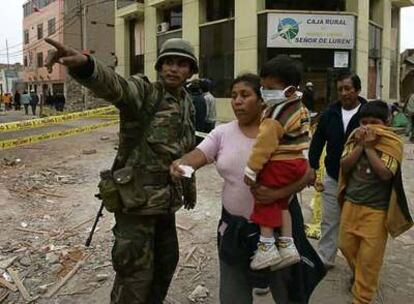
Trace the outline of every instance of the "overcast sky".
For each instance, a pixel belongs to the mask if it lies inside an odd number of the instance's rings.
[[[6,48],[6,39],[8,40],[10,56],[10,63],[13,63],[17,61],[22,61],[22,20],[23,16],[22,11],[22,5],[27,0],[0,0],[0,63],[7,63]],[[412,32],[414,28],[414,7],[404,8],[401,15],[401,52],[407,48],[414,48],[414,36]]]

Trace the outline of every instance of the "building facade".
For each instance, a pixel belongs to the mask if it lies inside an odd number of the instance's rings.
[[[372,0],[246,0],[118,0],[116,5],[116,52],[119,61],[117,71],[124,76],[138,72],[143,72],[153,80],[157,77],[154,66],[159,48],[166,39],[174,37],[181,37],[190,41],[195,47],[200,63],[200,77],[212,78],[214,85],[213,93],[219,98],[218,114],[221,119],[228,119],[232,117],[230,104],[228,99],[231,80],[237,75],[246,71],[257,73],[264,62],[280,54],[286,54],[300,61],[304,71],[304,82],[314,82],[316,98],[316,109],[321,110],[336,98],[335,77],[342,69],[349,69],[356,72],[361,78],[363,85],[361,95],[370,99],[381,98],[388,101],[399,100],[399,39],[400,7],[413,5],[414,1]]]
[[[44,65],[48,54],[52,47],[44,42],[44,38],[48,37],[87,53],[93,54],[101,61],[111,67],[115,67],[114,8],[114,1],[90,0],[29,0],[23,6],[24,17],[23,22],[23,63],[24,67],[23,80],[27,85],[27,90],[33,90],[40,94],[50,94],[63,93],[66,97],[68,107],[75,109],[91,108],[102,102],[91,96],[74,81],[70,77],[63,66],[55,65],[50,75]]]
[[[23,66],[19,63],[9,65],[7,64],[0,64],[0,94],[6,93],[10,93],[14,94],[16,90],[22,90],[22,86],[21,79]]]

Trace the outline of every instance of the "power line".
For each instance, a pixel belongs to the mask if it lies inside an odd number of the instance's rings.
[[[87,7],[94,6],[101,4],[112,2],[116,1],[114,0],[103,0],[95,2],[94,2],[87,4],[85,4]],[[18,48],[17,47],[24,45],[24,41],[22,42],[8,47],[8,49]],[[79,4],[72,8],[72,11],[76,11],[74,15],[78,15],[78,11],[82,5],[79,5]],[[29,37],[29,41],[30,39],[34,39],[37,37],[37,33],[35,36],[31,37]],[[0,49],[0,52],[4,51],[7,51],[7,47],[6,49]],[[17,51],[12,53],[15,54],[19,52],[23,53],[23,51]],[[67,18],[67,16],[63,16],[61,23],[64,19],[65,18]],[[0,53],[0,56],[4,56],[6,54],[2,54]]]
[[[77,17],[77,15],[75,14],[71,16],[66,16],[60,20],[61,21],[57,24],[62,23],[56,28],[54,33],[50,35],[44,35],[44,37],[51,36],[62,33],[65,27],[73,24]],[[36,47],[44,41],[43,37],[42,39],[38,39],[37,41],[30,44],[31,43],[22,45],[25,47],[26,45],[28,46],[24,49],[17,51],[16,51],[11,54],[17,55],[22,54],[29,49]]]
[[[18,46],[24,45],[24,41],[22,42],[17,44],[9,47],[10,48],[14,48]],[[60,22],[64,22],[64,20],[65,18],[69,18],[69,15],[65,15],[60,21]],[[37,38],[37,33],[35,36],[31,37],[29,37],[29,41],[31,39],[35,39],[36,36]],[[4,49],[0,49],[0,52],[6,50]],[[75,10],[79,7],[74,7],[73,10]]]
[[[55,33],[51,34],[50,36],[60,32],[59,31],[66,25],[65,22],[70,22],[78,15],[74,15],[70,16],[65,16],[56,24],[61,24],[55,29]],[[20,54],[24,52],[23,50],[20,50],[12,52],[10,54]],[[37,38],[37,32],[34,36],[30,37],[29,36],[29,41]],[[43,32],[43,36],[46,37],[49,29],[48,28]],[[30,46],[32,46],[35,44],[40,43],[38,42],[43,41],[43,37],[42,39],[39,39]],[[19,44],[22,46],[28,45],[23,42],[23,43]],[[0,54],[0,56],[4,56],[6,54]]]
[[[19,56],[32,49],[37,47],[38,46],[43,42],[44,42],[44,39],[40,39],[35,42],[31,44],[28,44],[27,48],[22,50],[21,50],[11,53],[14,56]],[[77,16],[71,16],[73,17],[69,20],[67,20],[60,26],[59,26],[51,36],[62,33],[62,30],[63,32],[65,26],[69,26],[69,25],[73,24],[76,19]]]
[[[37,46],[39,46],[42,41],[43,43],[43,39],[41,40],[39,40],[35,43],[31,45],[29,49],[26,49],[19,54],[16,54],[12,56],[10,56],[16,60],[16,58],[19,58],[24,55],[36,50]],[[76,20],[76,18],[74,18],[65,25],[68,25],[73,24]],[[53,35],[61,33],[63,30],[63,26],[57,31],[53,34]],[[35,55],[36,57],[36,54]]]

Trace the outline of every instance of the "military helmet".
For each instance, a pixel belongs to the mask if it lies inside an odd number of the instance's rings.
[[[164,42],[162,46],[155,65],[155,68],[158,72],[160,69],[163,61],[166,57],[173,56],[178,56],[187,58],[191,61],[192,69],[193,73],[198,73],[198,65],[197,60],[194,54],[194,49],[189,42],[183,39],[177,38],[171,38]]]

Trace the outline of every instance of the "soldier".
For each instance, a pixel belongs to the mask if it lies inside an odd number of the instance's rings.
[[[171,39],[165,42],[160,51],[155,67],[161,78],[160,82],[150,83],[146,77],[135,75],[126,79],[118,75],[110,68],[100,63],[94,58],[67,47],[51,39],[45,40],[57,49],[48,56],[47,65],[50,72],[54,63],[59,63],[67,67],[71,76],[98,96],[114,104],[120,111],[120,139],[118,152],[112,170],[101,174],[100,191],[105,207],[115,213],[116,224],[113,229],[115,241],[112,251],[112,262],[116,275],[111,297],[111,304],[135,304],[162,303],[165,298],[179,258],[178,245],[175,223],[175,213],[183,204],[187,208],[195,208],[195,178],[190,179],[185,182],[170,180],[169,167],[172,162],[193,149],[195,144],[194,111],[191,100],[183,88],[185,81],[199,71],[193,48],[187,41],[180,39]]]

